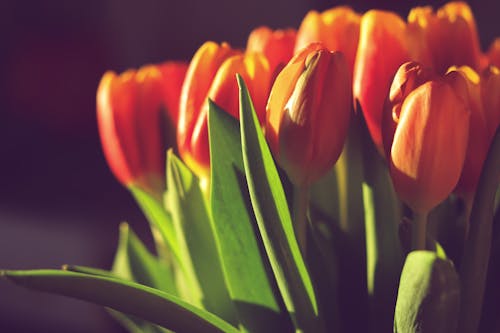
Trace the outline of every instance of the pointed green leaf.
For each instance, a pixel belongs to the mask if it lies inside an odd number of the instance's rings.
[[[158,325],[177,332],[218,332],[235,333],[239,332],[235,327],[213,314],[195,307],[176,297],[161,291],[135,283],[107,277],[89,275],[67,271],[51,270],[29,270],[27,271],[2,271],[1,275],[22,286],[38,290],[76,298],[108,307],[151,322]]]
[[[315,292],[295,235],[284,191],[268,146],[264,138],[247,89],[243,79],[238,75],[238,82],[240,89],[240,113],[241,135],[244,166],[252,204],[262,239],[281,293],[288,310],[295,315],[297,327],[306,332],[318,332],[318,311]]]
[[[113,266],[112,272],[117,276],[126,279],[137,282],[141,284],[165,291],[173,295],[177,295],[173,273],[170,267],[167,267],[165,263],[161,262],[149,252],[136,235],[129,227],[127,223],[120,224],[120,234],[118,247]]]
[[[168,184],[167,203],[171,212],[180,250],[181,260],[184,270],[188,291],[193,292],[193,301],[204,306],[208,310],[236,325],[237,321],[235,311],[227,289],[216,244],[208,210],[205,201],[198,178],[169,150],[167,165],[167,178]]]
[[[167,252],[172,254],[175,260],[179,261],[180,255],[180,251],[171,216],[165,209],[160,199],[155,197],[135,186],[129,186],[128,188],[151,225],[153,231],[157,230],[159,233],[162,241],[167,248],[164,252]],[[157,246],[161,246],[164,244],[157,244]]]
[[[213,226],[230,295],[234,302],[243,326],[252,332],[273,332],[290,330],[290,323],[280,315],[281,309],[275,297],[273,288],[274,276],[270,281],[266,268],[265,253],[261,253],[259,246],[259,240],[256,236],[255,223],[244,173],[243,161],[241,151],[239,124],[237,120],[222,110],[210,101],[208,115],[211,162],[211,201],[213,221]]]
[[[407,256],[401,276],[396,305],[394,323],[394,332],[409,333],[439,333],[456,332],[460,302],[460,282],[452,261],[440,259],[434,251],[413,251]]]

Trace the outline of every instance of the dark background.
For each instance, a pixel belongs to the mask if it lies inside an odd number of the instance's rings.
[[[0,269],[56,268],[65,263],[109,268],[117,239],[117,226],[120,221],[127,220],[146,242],[151,243],[146,222],[127,191],[117,183],[107,167],[100,147],[95,118],[95,93],[101,75],[109,69],[121,72],[128,68],[164,61],[168,59],[189,60],[197,48],[206,40],[227,41],[234,46],[243,47],[251,28],[265,24],[273,28],[296,27],[309,9],[323,10],[343,3],[317,0],[251,0],[243,1],[219,0],[211,1],[175,0],[107,0],[69,1],[3,0],[0,6]],[[30,291],[0,280],[0,332],[124,332],[102,308],[81,301]],[[487,47],[494,37],[500,35],[498,20],[499,3],[495,0],[470,3],[475,14],[483,48]],[[410,7],[425,4],[441,5],[445,1],[351,1],[349,5],[361,12],[373,7],[395,10],[405,17]]]

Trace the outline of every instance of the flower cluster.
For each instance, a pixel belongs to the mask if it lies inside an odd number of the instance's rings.
[[[118,75],[110,72],[103,76],[97,92],[97,118],[105,157],[116,178],[129,189],[150,223],[158,255],[151,254],[126,225],[120,229],[120,241],[112,272],[68,266],[70,272],[50,271],[3,272],[7,277],[27,286],[93,301],[124,313],[113,312],[132,332],[156,332],[159,328],[145,321],[179,332],[389,332],[455,332],[498,331],[499,327],[488,329],[488,313],[499,312],[489,293],[498,281],[498,271],[488,269],[488,262],[499,262],[499,253],[491,250],[494,230],[500,225],[500,39],[496,39],[485,53],[481,50],[473,13],[464,2],[450,2],[436,11],[429,7],[412,8],[406,20],[391,11],[373,10],[360,14],[345,6],[307,14],[298,29],[272,30],[263,26],[251,31],[244,51],[225,43],[207,42],[198,49],[189,64],[172,62],[147,66]]]

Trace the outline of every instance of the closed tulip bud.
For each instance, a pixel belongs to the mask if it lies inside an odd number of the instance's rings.
[[[391,12],[372,10],[364,14],[361,19],[359,42],[354,71],[353,91],[355,99],[359,102],[372,139],[381,153],[383,153],[381,128],[384,103],[393,78],[400,65],[415,58],[411,55],[410,40],[407,35],[406,24],[400,17]]]
[[[164,165],[166,148],[163,139],[161,116],[164,81],[170,78],[163,76],[158,66],[146,66],[136,71],[130,70],[120,75],[110,72],[105,73],[98,88],[97,95],[97,114],[98,126],[104,153],[111,170],[119,181],[126,186],[138,186],[156,195],[160,195],[164,187]]]
[[[340,52],[332,52],[319,43],[313,43],[295,55],[278,76],[272,88],[267,107],[266,137],[272,151],[279,164],[286,172],[292,183],[297,186],[307,186],[331,169],[341,153],[347,133],[352,101],[350,77],[346,61]]]
[[[269,63],[271,73],[273,73],[273,79],[277,75],[282,68],[289,62],[293,55],[296,36],[296,29],[274,30],[274,31],[267,27],[263,26],[253,30],[250,34],[247,42],[246,51],[248,53],[262,53],[267,59]]]
[[[390,157],[390,151],[394,135],[401,112],[401,107],[405,99],[411,92],[424,83],[434,78],[435,74],[428,68],[416,62],[407,62],[400,66],[390,87],[389,94],[384,106],[382,124],[383,144],[385,153],[388,160]]]
[[[479,41],[475,21],[472,12],[467,4],[463,2],[449,2],[434,13],[431,7],[418,7],[411,10],[408,16],[408,25],[416,34],[420,34],[426,45],[430,63],[425,62],[434,69],[438,74],[445,74],[449,67],[453,65],[459,66],[466,65],[476,69],[480,67],[481,55]]]
[[[467,108],[462,98],[457,95],[450,85],[443,80],[432,80],[421,85],[408,95],[403,102],[397,127],[394,136],[391,152],[390,172],[396,190],[400,198],[417,214],[425,215],[448,196],[456,185],[460,177],[467,149],[470,112]]]
[[[218,45],[212,42],[207,42],[196,53],[189,67],[181,94],[180,111],[178,126],[178,145],[181,156],[191,169],[201,177],[208,176],[210,163],[207,119],[208,109],[208,99],[212,100],[219,106],[235,118],[239,118],[239,90],[235,74],[240,74],[245,81],[254,102],[255,108],[262,124],[265,118],[265,105],[270,87],[271,75],[268,62],[262,54],[253,53],[244,55],[231,49],[227,44]]]
[[[346,5],[332,8],[321,13],[315,11],[311,11],[306,15],[301,24],[297,34],[297,41],[295,47],[296,52],[305,47],[312,42],[319,42],[323,43],[325,47],[332,51],[341,51],[344,55],[348,64],[349,71],[352,79],[355,58],[358,45],[361,16]]]

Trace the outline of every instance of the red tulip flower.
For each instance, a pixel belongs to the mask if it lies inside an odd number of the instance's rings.
[[[274,30],[274,31],[267,27],[262,26],[253,30],[249,35],[246,48],[246,53],[252,53],[254,52],[263,54],[267,58],[273,78],[275,78],[279,72],[289,61],[293,55],[296,38],[296,29]]]
[[[352,103],[351,84],[348,66],[342,53],[329,51],[322,43],[312,43],[301,51],[289,62],[278,76],[272,88],[267,107],[266,138],[275,157],[294,185],[301,187],[307,186],[331,169],[341,153],[347,133]]]
[[[201,177],[208,176],[210,163],[207,116],[208,110],[208,99],[213,100],[216,104],[235,118],[239,118],[239,90],[235,74],[240,74],[246,82],[254,103],[256,111],[262,124],[264,121],[265,107],[271,80],[271,75],[268,62],[262,54],[254,53],[244,54],[230,48],[228,44],[219,45],[212,42],[206,42],[195,54],[190,64],[182,90],[180,104],[180,111],[177,132],[178,147],[181,156],[191,169]]]
[[[444,79],[436,79],[424,83],[407,95],[402,104],[400,114],[391,149],[391,156],[390,171],[396,191],[400,197],[415,213],[425,215],[447,197],[454,189],[460,177],[466,154],[469,134],[470,112],[463,100]]]
[[[119,181],[126,186],[137,186],[153,194],[160,195],[164,188],[164,170],[166,146],[165,146],[161,112],[165,104],[175,106],[178,96],[184,65],[177,63],[167,63],[159,66],[145,66],[136,71],[131,69],[120,75],[110,72],[104,74],[97,91],[97,114],[98,126],[104,153],[111,170]],[[180,73],[170,78],[167,73]]]
[[[321,42],[327,48],[332,51],[341,51],[344,55],[348,64],[351,77],[354,70],[354,63],[358,44],[361,16],[357,13],[347,6],[338,6],[320,13],[316,11],[311,11],[304,17],[297,34],[297,40],[295,48],[296,53],[312,42]]]

